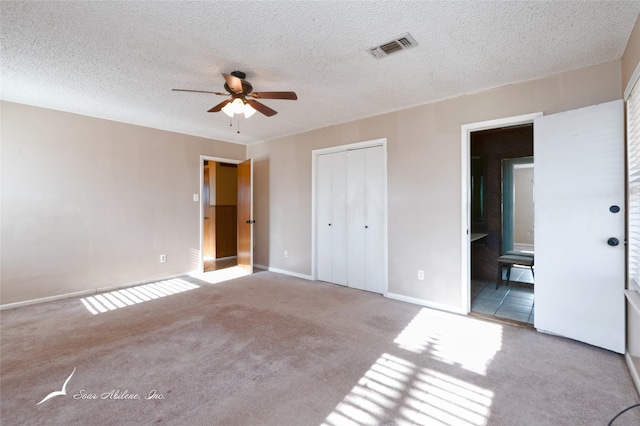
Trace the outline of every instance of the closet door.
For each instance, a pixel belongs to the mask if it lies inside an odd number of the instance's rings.
[[[348,286],[354,288],[364,290],[366,287],[365,255],[366,257],[365,242],[365,173],[366,149],[358,149],[356,150],[348,151],[347,165],[347,244],[349,253],[348,274]]]
[[[385,228],[384,219],[385,195],[384,186],[384,168],[383,146],[365,149],[365,165],[364,176],[365,184],[364,188],[365,192],[364,198],[365,240],[364,248],[365,252],[365,262],[364,266],[365,274],[365,290],[381,294],[385,292],[385,278],[386,270],[385,265],[384,236]]]
[[[341,152],[329,154],[318,155],[317,194],[317,218],[318,228],[317,257],[318,279],[324,281],[343,285],[347,285],[347,255],[346,214],[346,182],[347,152]]]
[[[382,146],[348,151],[347,174],[347,191],[348,239],[347,243],[349,255],[348,276],[348,286],[377,293],[384,293],[385,272],[384,261],[384,222],[383,218],[384,200],[384,179],[383,150]]]

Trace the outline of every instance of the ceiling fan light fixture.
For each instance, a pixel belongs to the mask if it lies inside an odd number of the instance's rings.
[[[234,114],[239,114],[243,112],[244,110],[243,106],[244,106],[242,99],[238,98],[236,98],[231,102],[226,104],[222,109],[223,112],[230,117],[234,117]]]
[[[246,119],[255,114],[256,110],[240,98],[236,98],[231,102],[226,104],[222,109],[225,114],[232,118],[236,114],[244,114]]]
[[[247,104],[245,104],[244,107],[244,112],[245,118],[248,118],[252,116],[256,111],[251,105]]]

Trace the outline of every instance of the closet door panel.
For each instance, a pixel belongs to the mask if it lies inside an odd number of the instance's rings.
[[[347,152],[339,152],[331,154],[332,162],[332,218],[331,222],[332,242],[332,278],[331,282],[342,285],[347,285],[348,279],[348,263],[349,259],[347,233]]]
[[[384,179],[383,148],[380,146],[371,148],[365,150],[365,165],[364,176],[365,186],[364,190],[365,240],[364,248],[365,252],[365,262],[364,266],[366,281],[365,290],[377,293],[384,293],[385,272],[384,261]]]
[[[318,156],[317,163],[317,235],[317,276],[320,281],[332,282],[332,230],[330,225],[332,221],[332,159],[330,154]]]
[[[348,151],[347,176],[347,204],[348,224],[347,228],[349,257],[348,268],[348,286],[359,289],[365,289],[365,176],[365,149]]]

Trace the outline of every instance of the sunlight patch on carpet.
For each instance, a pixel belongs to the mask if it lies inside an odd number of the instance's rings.
[[[413,424],[477,426],[485,425],[490,413],[490,408],[493,398],[493,392],[430,369],[420,368],[407,360],[385,353],[369,369],[350,392],[335,408],[323,422],[324,426],[395,424]],[[399,413],[391,418],[387,413],[392,411]]]
[[[436,360],[450,364],[456,364],[469,371],[484,375],[488,367],[495,356],[502,348],[502,337],[503,325],[491,323],[427,308],[423,308],[403,330],[394,341],[400,348],[415,353],[428,353]]]
[[[80,299],[83,305],[94,315],[107,312],[137,304],[199,288],[199,286],[181,279],[172,279],[163,281],[131,287],[100,294]]]
[[[494,396],[493,392],[430,369],[421,369],[416,376],[404,407],[400,410],[405,416],[411,418],[414,423],[421,424],[466,425],[485,425],[490,414],[490,407]]]

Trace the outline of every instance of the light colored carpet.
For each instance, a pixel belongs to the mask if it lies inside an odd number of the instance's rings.
[[[0,324],[0,413],[2,425],[77,425],[96,424],[141,425],[346,425],[605,425],[617,412],[640,401],[620,355],[530,330],[436,311],[333,285],[303,280],[266,272],[213,285],[190,277],[132,292],[104,299],[105,313],[88,302],[97,314],[92,314],[78,297],[3,311]],[[614,425],[640,425],[640,409],[627,411]],[[54,396],[38,405],[51,392],[60,391],[67,379],[66,395]],[[117,399],[114,392],[140,396],[140,400]],[[152,390],[165,399],[145,400]],[[94,393],[98,399],[74,399]]]

